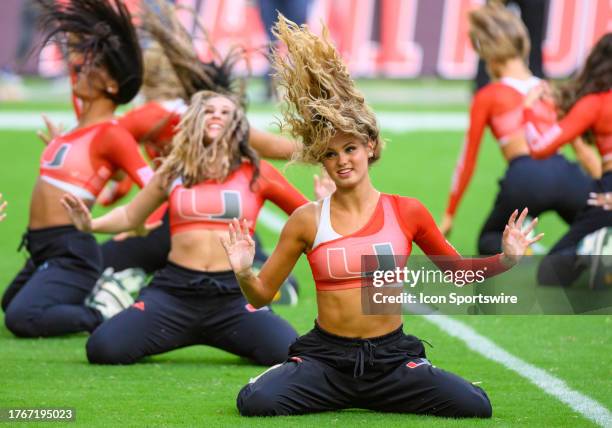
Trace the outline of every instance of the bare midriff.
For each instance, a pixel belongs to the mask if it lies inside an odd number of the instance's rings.
[[[371,338],[385,335],[399,328],[403,322],[400,314],[386,315],[365,315],[362,305],[362,288],[353,288],[336,291],[317,291],[318,314],[317,322],[324,330],[339,336],[355,338]]]
[[[42,180],[39,176],[34,187],[31,198],[29,214],[30,213],[28,225],[29,229],[39,229],[58,226],[72,225],[72,220],[59,201],[66,192],[66,191],[58,188]],[[94,201],[84,200],[85,203],[90,209]]]
[[[220,241],[220,236],[228,237],[228,232],[224,230],[210,230],[206,229],[196,230],[192,230],[173,234],[171,240],[171,250],[169,256],[169,260],[174,263],[189,269],[211,272],[231,270],[228,258],[224,250]]]
[[[502,154],[504,158],[508,163],[514,159],[521,156],[529,155],[529,149],[526,141],[523,135],[517,135],[512,137],[506,144],[500,147]]]

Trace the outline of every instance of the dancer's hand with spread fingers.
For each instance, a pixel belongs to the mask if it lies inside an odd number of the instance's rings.
[[[509,266],[517,264],[523,256],[529,246],[538,241],[545,235],[542,232],[533,238],[529,238],[529,235],[538,222],[538,218],[533,219],[526,227],[522,227],[529,210],[525,207],[519,216],[518,210],[515,210],[510,217],[504,231],[502,239],[502,247],[503,253],[502,258],[503,262]]]

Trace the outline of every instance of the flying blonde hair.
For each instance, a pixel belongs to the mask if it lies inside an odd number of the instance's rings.
[[[215,59],[209,62],[202,62],[193,44],[192,37],[179,20],[177,14],[178,7],[171,4],[166,0],[154,0],[153,4],[143,4],[141,16],[143,29],[148,32],[162,49],[182,87],[187,102],[196,92],[207,90],[237,96],[240,100],[241,105],[246,105],[246,86],[243,79],[238,79],[233,75],[232,70],[236,63],[243,59],[243,50],[239,47],[230,50],[229,54],[222,56],[208,41],[208,45]],[[195,23],[202,31],[206,35],[205,31],[198,20],[195,11],[185,8],[181,8],[189,11],[195,16]]]
[[[469,34],[473,47],[481,58],[487,63],[496,62],[501,63],[517,57],[527,61],[530,50],[530,40],[524,24],[519,17],[509,10],[499,1],[492,1],[469,13],[470,30]]]
[[[247,158],[256,168],[251,181],[252,186],[259,176],[259,159],[256,152],[248,145],[249,125],[239,99],[235,96],[208,91],[201,91],[194,95],[178,126],[178,132],[173,139],[172,150],[159,169],[164,187],[168,188],[174,179],[181,178],[184,186],[189,187],[208,179],[214,179],[222,182],[228,177],[230,173],[240,166],[243,158]],[[236,107],[231,119],[220,136],[213,141],[208,139],[204,117],[206,110],[206,101],[216,97],[224,97],[230,100]]]
[[[184,99],[188,98],[170,62],[166,56],[162,47],[157,42],[152,42],[143,54],[144,66],[143,84],[141,89],[142,93],[147,101],[160,100],[170,100],[179,98]]]
[[[363,95],[355,86],[342,59],[329,39],[328,29],[324,27],[322,37],[315,36],[305,25],[301,27],[279,14],[279,18],[272,31],[286,46],[289,53],[285,56],[278,47],[273,53],[273,64],[278,82],[284,89],[283,125],[288,125],[291,135],[302,140],[302,151],[297,156],[297,160],[310,163],[317,163],[322,160],[331,139],[337,132],[343,132],[354,136],[365,143],[372,140],[374,147],[374,156],[370,159],[370,163],[378,159],[382,143],[375,115],[366,103]]]

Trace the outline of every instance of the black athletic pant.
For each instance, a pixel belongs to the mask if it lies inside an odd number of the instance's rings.
[[[6,290],[2,300],[2,306],[5,312],[5,324],[10,331],[17,336],[26,337],[42,337],[55,336],[84,331],[92,331],[104,320],[99,312],[83,305],[84,300],[93,288],[101,272],[101,260],[98,246],[93,236],[79,231],[72,226],[63,226],[29,231],[23,236],[31,257]]]
[[[102,324],[96,329],[87,342],[87,355],[89,362],[97,364],[131,364],[146,356],[163,353],[175,349],[198,344],[213,346],[252,360],[257,364],[270,365],[284,361],[287,357],[289,345],[297,339],[297,332],[284,320],[267,308],[256,310],[248,304],[241,293],[232,271],[209,273],[190,270],[169,262],[167,266],[156,273],[150,285],[142,290],[135,304]]]
[[[404,334],[401,328],[385,336],[369,339],[354,339],[339,337],[326,332],[316,325],[314,329],[291,346],[289,361],[272,368],[242,388],[237,397],[237,408],[243,416],[293,415],[351,408],[360,408],[386,412],[425,414],[450,417],[491,417],[492,409],[486,393],[480,388],[455,375],[432,366],[426,358],[422,343],[416,337]]]
[[[28,280],[32,277],[37,268],[31,258],[28,258],[25,264],[22,269],[18,272],[16,276],[6,288],[2,297],[1,307],[5,313],[10,303],[17,294],[23,287]]]
[[[504,229],[510,216],[515,209],[521,210],[526,207],[529,209],[529,215],[533,218],[547,211],[555,211],[568,224],[572,224],[586,203],[592,180],[583,172],[577,164],[570,162],[561,155],[555,155],[543,160],[536,160],[528,156],[521,156],[512,160],[509,165],[504,177],[500,182],[500,188],[492,210],[483,226],[479,237],[478,246],[480,255],[493,255],[501,252],[501,242]]]
[[[140,268],[149,274],[161,269],[166,265],[171,246],[171,240],[169,224],[169,215],[167,211],[164,216],[162,225],[144,237],[134,237],[119,241],[109,240],[101,245],[103,264],[103,268],[112,267],[116,271],[121,271],[130,268]],[[253,237],[256,244],[255,265],[259,267],[263,265],[269,256],[264,250],[256,234]],[[297,281],[293,275],[290,275],[288,280],[297,291],[298,287]]]
[[[586,235],[605,227],[612,227],[612,211],[607,211],[600,207],[589,206],[585,203],[582,210],[571,225],[569,230],[554,246],[546,257],[541,261],[538,271],[538,282],[543,285],[558,285],[569,286],[579,277],[586,266],[577,263],[576,249],[579,243]],[[590,190],[597,193],[612,192],[612,172],[608,172],[599,180],[592,180]]]

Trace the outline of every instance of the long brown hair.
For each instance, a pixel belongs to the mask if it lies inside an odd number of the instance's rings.
[[[249,126],[246,116],[238,98],[234,96],[210,91],[201,91],[194,95],[178,126],[178,131],[173,140],[172,150],[159,169],[164,187],[168,188],[174,179],[181,177],[184,187],[190,187],[207,179],[214,179],[222,182],[235,170],[240,167],[243,158],[247,158],[254,167],[254,171],[251,182],[252,187],[259,176],[259,159],[256,153],[248,144]],[[204,116],[206,111],[206,103],[210,98],[224,97],[230,100],[236,107],[231,119],[220,136],[213,141],[207,141]]]
[[[588,56],[584,66],[577,75],[559,88],[559,98],[558,102],[560,110],[564,114],[568,112],[577,101],[587,95],[595,93],[605,92],[612,89],[612,33],[607,33],[601,37]]]
[[[212,61],[206,62],[201,61],[193,43],[191,35],[180,22],[177,16],[177,7],[166,0],[155,0],[153,5],[144,4],[142,10],[142,28],[148,32],[162,49],[166,57],[170,63],[183,89],[187,102],[197,92],[206,90],[238,97],[242,105],[246,105],[245,83],[243,79],[238,79],[233,73],[233,66],[243,58],[241,49],[237,47],[231,50],[227,55],[223,56],[209,43],[209,47],[214,57]],[[196,16],[195,24],[201,26]]]
[[[187,96],[171,64],[160,45],[153,40],[145,50],[143,54],[144,64],[144,69],[143,82],[141,91],[146,101],[156,101],[171,100],[179,98],[186,100]]]
[[[179,176],[188,188],[206,179],[224,180],[241,165],[243,159],[248,159],[253,166],[252,188],[260,174],[259,157],[249,144],[249,124],[245,115],[246,100],[243,81],[233,76],[233,67],[241,58],[239,49],[232,50],[224,57],[211,47],[214,55],[213,61],[207,62],[201,61],[195,49],[190,35],[180,22],[176,14],[177,8],[165,0],[156,0],[154,6],[143,5],[142,26],[160,46],[173,69],[179,81],[189,106],[178,126],[178,132],[173,139],[171,152],[160,168],[166,185]],[[206,101],[217,96],[227,97],[236,107],[235,113],[222,134],[215,141],[207,142],[204,118]]]
[[[480,57],[486,62],[488,68],[493,63],[502,64],[511,59],[520,58],[527,62],[530,50],[530,41],[526,27],[519,17],[505,7],[498,1],[492,1],[469,13],[470,30],[469,34],[472,45]],[[489,69],[489,74],[495,76],[497,72]]]

